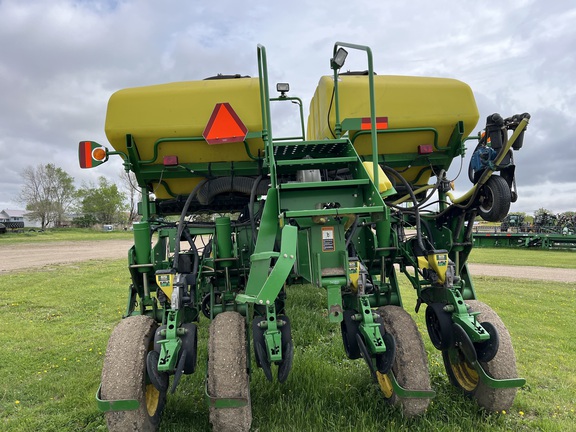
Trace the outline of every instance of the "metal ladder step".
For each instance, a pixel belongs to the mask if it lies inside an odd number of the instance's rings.
[[[280,190],[309,189],[325,188],[342,187],[364,185],[370,184],[370,179],[351,179],[349,180],[321,181],[319,182],[299,182],[283,183],[279,185]]]
[[[360,214],[379,213],[384,212],[384,208],[381,206],[369,206],[367,207],[358,207],[322,209],[299,210],[291,211],[285,211],[283,215],[287,218],[307,217],[320,216],[341,216],[347,214]]]
[[[277,160],[276,163],[279,166],[292,166],[296,167],[301,166],[305,167],[309,169],[313,166],[318,165],[319,168],[328,165],[340,164],[344,164],[358,161],[358,158],[355,156],[341,156],[343,157],[319,158],[293,159],[281,160]]]

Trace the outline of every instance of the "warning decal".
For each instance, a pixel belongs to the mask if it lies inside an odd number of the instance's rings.
[[[322,251],[325,252],[331,252],[335,251],[334,231],[334,227],[322,227]]]

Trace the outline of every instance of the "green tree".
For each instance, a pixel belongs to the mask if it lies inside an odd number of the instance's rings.
[[[138,217],[138,202],[142,199],[141,195],[141,191],[137,185],[137,181],[135,175],[132,171],[126,171],[123,169],[120,174],[121,185],[124,192],[126,196],[126,201],[128,204],[127,209],[128,215],[128,222],[131,223],[135,221]]]
[[[51,224],[55,226],[60,226],[64,223],[65,214],[74,201],[75,195],[74,179],[70,175],[60,168],[52,164],[48,164],[25,168],[22,175],[24,182],[19,199],[25,206],[29,219],[40,221],[42,229]]]
[[[77,192],[80,200],[80,212],[84,215],[74,222],[84,226],[90,226],[97,223],[104,224],[112,224],[121,222],[125,218],[122,213],[126,210],[125,199],[125,195],[120,192],[116,184],[110,182],[104,177],[99,177],[98,186],[84,187]]]

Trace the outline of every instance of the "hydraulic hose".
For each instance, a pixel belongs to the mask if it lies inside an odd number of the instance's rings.
[[[203,187],[207,180],[203,180],[195,186],[195,187],[189,195],[185,203],[182,211],[180,216],[177,233],[175,245],[174,257],[173,264],[173,268],[177,269],[179,253],[180,253],[180,239],[181,239],[185,224],[185,218],[187,214],[188,210],[193,199],[201,188]]]
[[[416,231],[417,242],[418,246],[421,250],[423,254],[426,250],[423,243],[421,231],[421,225],[420,216],[417,199],[410,185],[405,178],[400,175],[397,171],[389,167],[383,165],[381,166],[386,174],[391,174],[403,183],[407,190],[414,204],[414,211]]]

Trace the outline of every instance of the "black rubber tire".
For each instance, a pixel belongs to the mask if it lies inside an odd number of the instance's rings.
[[[400,386],[406,389],[431,390],[427,356],[422,338],[412,317],[401,307],[389,305],[378,308],[385,330],[393,336],[396,343],[396,352],[392,370]],[[392,391],[387,395],[380,380],[388,380],[387,376],[376,372],[380,386],[386,399],[390,404],[400,406],[405,417],[413,417],[425,413],[430,402],[430,398],[402,398]]]
[[[477,374],[469,364],[463,360],[463,357],[458,349],[454,349],[443,351],[444,365],[451,383],[462,390],[467,395],[475,399],[480,406],[490,412],[499,412],[510,409],[518,388],[496,389],[488,387],[480,381]],[[471,308],[471,312],[480,312],[477,319],[481,322],[488,322],[496,328],[499,340],[498,350],[493,359],[487,362],[479,362],[489,376],[498,379],[517,378],[516,360],[509,332],[500,318],[490,307],[480,301],[470,300],[466,302]],[[463,362],[459,366],[454,364],[449,357],[456,354]]]
[[[105,415],[109,432],[156,432],[166,400],[166,392],[160,392],[153,386],[147,378],[146,359],[148,352],[153,349],[154,334],[158,324],[151,318],[146,316],[134,316],[123,319],[114,329],[108,343],[102,373],[102,380],[101,397],[105,400],[120,400],[124,399],[137,400],[141,403],[137,410],[129,411],[107,412]]]
[[[224,432],[236,432],[249,431],[252,419],[250,399],[249,378],[247,367],[247,356],[245,322],[245,318],[236,312],[224,312],[217,315],[213,320],[210,326],[210,330],[208,350],[208,392],[211,396],[219,398],[235,397],[248,398],[248,405],[237,408],[227,408],[217,409],[210,406],[210,421],[215,431]]]
[[[494,222],[502,221],[508,213],[512,199],[510,187],[503,177],[496,175],[492,175],[482,187],[479,196],[478,215],[482,217],[485,221]]]

